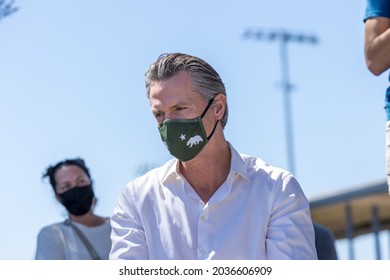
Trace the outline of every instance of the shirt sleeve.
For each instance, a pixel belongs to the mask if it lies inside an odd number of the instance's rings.
[[[135,206],[134,193],[133,193],[130,185],[128,185],[122,192],[119,197],[111,218],[111,237],[112,245],[109,259],[124,260],[144,260],[149,259],[144,228],[142,225],[140,216],[139,216]]]
[[[37,240],[37,246],[35,260],[65,260],[65,254],[64,249],[61,242],[61,233],[60,229],[56,228],[52,226],[53,227],[46,227],[41,230],[38,235]]]
[[[268,259],[283,259],[290,260],[294,259],[303,260],[310,260],[317,259],[314,230],[310,212],[309,203],[296,179],[290,174],[280,177],[276,182],[276,187],[274,193],[272,214],[270,219],[266,241]]]
[[[364,23],[368,18],[377,17],[385,17],[390,18],[390,1],[386,0],[367,0],[366,2],[366,6],[364,16]]]

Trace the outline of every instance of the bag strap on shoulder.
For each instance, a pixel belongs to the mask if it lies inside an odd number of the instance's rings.
[[[76,233],[85,246],[89,252],[93,260],[99,260],[101,259],[95,250],[92,245],[81,231],[78,227],[73,224],[70,219],[66,219],[64,223],[68,226],[72,226],[71,227]]]

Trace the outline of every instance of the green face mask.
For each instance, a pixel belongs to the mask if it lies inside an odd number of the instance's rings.
[[[194,159],[206,145],[213,134],[216,128],[218,121],[216,123],[211,134],[207,137],[202,121],[202,119],[213,102],[214,97],[209,102],[201,116],[193,119],[167,119],[158,127],[163,142],[166,146],[171,155],[184,162]]]

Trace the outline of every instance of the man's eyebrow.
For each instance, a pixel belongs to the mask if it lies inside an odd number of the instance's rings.
[[[168,110],[173,109],[175,109],[179,107],[188,106],[189,103],[187,102],[179,101],[178,103],[171,105],[168,109]],[[152,107],[151,109],[152,113],[161,112],[163,111],[155,107]]]
[[[185,106],[189,105],[188,104],[188,103],[181,101],[180,102],[172,106],[171,107],[171,108],[175,108]]]

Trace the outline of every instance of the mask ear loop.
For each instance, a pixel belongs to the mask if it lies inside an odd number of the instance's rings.
[[[204,111],[200,117],[201,120],[207,112],[214,100],[215,96],[214,96],[209,102],[207,106]],[[213,135],[216,129],[217,125],[219,121],[218,119],[217,122],[216,122],[212,131],[208,137],[207,136],[207,140],[211,140],[210,139]]]
[[[211,105],[214,100],[215,97],[214,97],[211,99],[210,100],[207,106],[203,112],[200,117],[202,119],[207,112]]]
[[[213,135],[216,129],[217,125],[219,121],[218,119],[217,122],[215,124],[213,129],[211,133],[207,138],[207,140],[211,140],[210,139]]]

